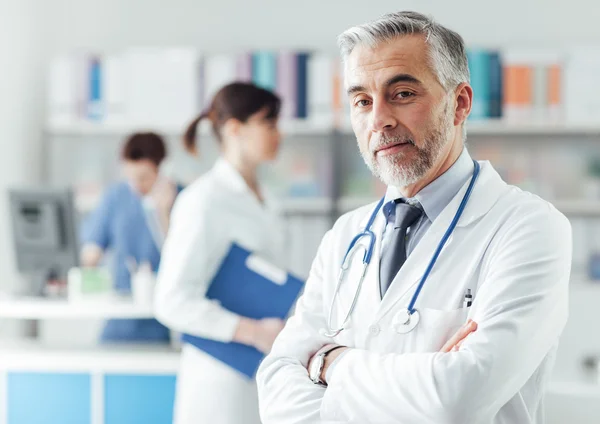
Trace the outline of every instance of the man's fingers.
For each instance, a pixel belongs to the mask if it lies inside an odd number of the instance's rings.
[[[456,352],[459,351],[463,343],[466,338],[465,338],[461,340],[452,348],[452,352]]]
[[[477,323],[471,320],[470,320],[458,330],[444,345],[440,351],[446,353],[450,352],[455,347],[470,334],[475,331],[476,331],[477,327]]]

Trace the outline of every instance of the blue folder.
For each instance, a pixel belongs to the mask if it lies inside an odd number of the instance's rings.
[[[275,274],[269,274],[269,264],[254,256],[247,250],[238,245],[233,243],[227,255],[224,259],[206,294],[207,298],[219,301],[223,307],[239,315],[253,319],[272,318],[286,319],[300,293],[304,284],[302,280],[290,274],[283,273],[277,269]],[[182,340],[194,346],[249,377],[253,378],[264,356],[261,352],[253,347],[233,342],[227,343],[184,334]],[[262,265],[259,269],[255,264]]]

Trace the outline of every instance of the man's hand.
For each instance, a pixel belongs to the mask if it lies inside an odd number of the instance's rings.
[[[458,351],[461,347],[462,343],[467,337],[470,334],[477,330],[477,323],[471,320],[468,320],[467,323],[462,326],[444,345],[440,351],[445,353]]]

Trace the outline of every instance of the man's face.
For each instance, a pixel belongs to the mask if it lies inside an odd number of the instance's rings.
[[[351,108],[351,121],[363,159],[374,174],[389,186],[404,187],[414,184],[423,178],[429,170],[443,160],[450,150],[454,131],[455,102],[438,81],[428,58],[428,47],[423,36],[412,35],[379,44],[374,50],[364,45],[357,46],[347,58],[345,68],[345,83]]]

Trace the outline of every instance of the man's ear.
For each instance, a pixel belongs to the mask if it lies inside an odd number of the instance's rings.
[[[471,111],[472,106],[473,92],[472,87],[467,83],[461,83],[455,91],[456,109],[455,108],[454,125],[459,126],[465,123]]]

